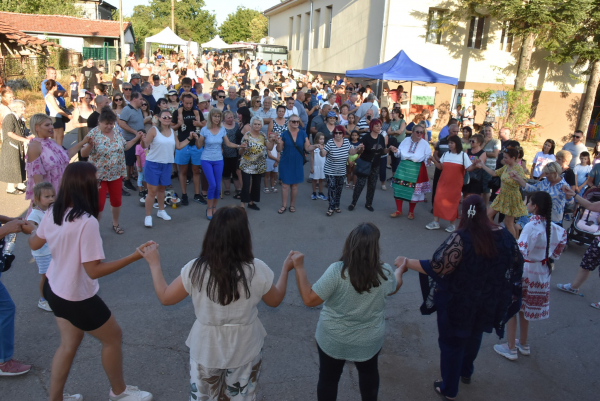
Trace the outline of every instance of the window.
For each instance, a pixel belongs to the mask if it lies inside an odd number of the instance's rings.
[[[61,43],[60,44],[60,39],[58,38],[45,38],[46,41],[54,43],[60,45]]]
[[[513,34],[509,32],[510,28],[509,22],[504,22],[502,25],[501,39],[500,44],[500,50],[503,50],[507,52],[512,52],[513,38]]]
[[[482,16],[475,16],[471,18],[469,29],[467,47],[477,49],[485,49],[484,42],[484,32],[486,17]]]
[[[301,15],[297,15],[296,26],[296,50],[300,50],[301,36],[302,31],[302,27],[301,23],[302,17]]]
[[[429,12],[428,22],[427,29],[426,42],[437,44],[441,44],[441,33],[440,28],[442,24],[442,20],[445,10],[430,9]]]
[[[331,43],[332,21],[333,14],[332,11],[332,6],[327,6],[326,8],[325,23],[324,44],[324,48],[329,48]]]
[[[312,31],[313,39],[313,48],[316,48],[315,49],[319,47],[319,43],[320,21],[320,14],[321,10],[319,8],[318,10],[314,10]]]
[[[308,51],[309,47],[310,35],[310,13],[306,13],[305,15],[304,22],[304,38],[303,49]]]
[[[289,24],[288,33],[289,37],[288,42],[288,49],[291,50],[292,50],[293,46],[293,17],[290,17],[289,20]]]

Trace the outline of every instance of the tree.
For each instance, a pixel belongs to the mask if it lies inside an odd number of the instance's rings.
[[[268,33],[268,20],[263,14],[256,10],[249,9],[239,5],[235,13],[230,13],[226,19],[219,28],[219,34],[224,41],[231,43],[241,41],[248,41],[257,42]]]
[[[586,132],[591,118],[596,95],[600,81],[600,0],[594,0],[594,4],[591,11],[579,26],[576,32],[569,40],[557,47],[547,59],[557,63],[563,63],[574,62],[573,68],[589,76],[586,87],[586,91],[581,115],[576,129]]]
[[[175,3],[175,33],[185,40],[190,39],[193,41],[200,43],[210,40],[217,33],[215,15],[209,11],[204,9],[205,5],[204,0],[180,0]],[[139,5],[134,7],[133,15],[125,20],[131,21],[136,39],[136,49],[143,48],[144,39],[160,32],[166,27],[170,26],[171,10],[171,0],[152,0],[149,5]]]
[[[81,16],[81,9],[75,5],[75,0],[0,0],[0,11],[9,12],[32,14],[57,15]]]

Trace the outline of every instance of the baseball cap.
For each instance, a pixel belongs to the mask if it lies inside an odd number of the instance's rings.
[[[141,78],[140,74],[136,73],[134,73],[133,75],[132,73],[131,79],[141,79]]]
[[[335,112],[331,111],[330,110],[327,114],[327,117],[325,118],[330,118],[332,117],[337,118],[337,114]]]

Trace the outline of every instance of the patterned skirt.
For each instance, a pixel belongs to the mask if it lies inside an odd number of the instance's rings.
[[[190,358],[190,401],[255,401],[258,390],[257,386],[262,362],[262,350],[252,361],[238,368],[228,369],[208,368],[203,366]]]
[[[431,192],[431,188],[426,168],[424,162],[415,162],[408,160],[402,160],[400,163],[392,180],[392,185],[394,192],[394,198],[404,200],[411,202],[422,202],[425,198],[425,193]]]
[[[529,321],[540,320],[549,318],[549,304],[550,282],[550,276],[548,267],[546,263],[538,262],[524,262],[522,282],[522,297],[521,312],[524,312],[524,317]]]

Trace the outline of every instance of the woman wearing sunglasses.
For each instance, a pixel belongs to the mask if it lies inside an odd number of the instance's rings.
[[[152,129],[152,119],[153,115],[152,110],[149,109],[149,105],[147,101],[143,100],[140,108],[142,112],[144,119],[144,130],[148,133],[151,127]]]
[[[111,106],[116,115],[119,116],[126,105],[125,99],[122,93],[118,92],[113,95]]]
[[[390,217],[395,218],[401,216],[403,201],[409,201],[409,208],[408,219],[414,219],[414,211],[417,202],[423,202],[425,199],[425,194],[431,191],[429,180],[426,168],[426,162],[432,154],[430,145],[426,139],[424,139],[426,128],[420,125],[415,125],[411,132],[411,136],[404,139],[398,148],[390,146],[390,150],[397,158],[401,158],[401,162],[394,175],[392,182],[397,209]]]

